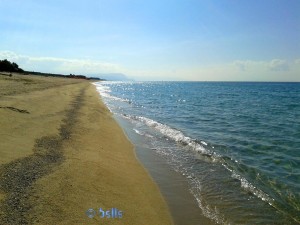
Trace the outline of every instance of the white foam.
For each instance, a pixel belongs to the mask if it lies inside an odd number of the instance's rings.
[[[264,201],[270,204],[271,205],[273,205],[274,199],[273,199],[267,194],[261,190],[257,188],[253,185],[246,179],[238,174],[231,170],[232,172],[232,177],[237,179],[240,180],[241,184],[241,186],[243,189],[252,193],[259,198]]]
[[[138,130],[134,128],[133,130],[134,130],[137,134],[142,135],[144,134]]]
[[[111,92],[111,91],[110,87],[103,85],[99,83],[92,83],[97,87],[95,88],[99,91],[98,92],[102,93]]]
[[[219,211],[216,207],[212,207],[206,203],[203,199],[201,192],[201,182],[197,179],[191,179],[194,187],[190,190],[191,192],[194,196],[195,197],[199,207],[202,211],[203,215],[212,220],[218,224],[227,224],[225,221],[224,217]]]
[[[166,125],[153,120],[145,117],[124,115],[125,118],[136,120],[142,122],[148,126],[153,128],[159,131],[160,133],[173,140],[189,146],[195,150],[195,151],[203,154],[212,155],[212,153],[201,145],[189,137],[185,136],[181,131],[177,130]]]
[[[104,97],[114,100],[124,102],[130,103],[132,102],[128,99],[124,99],[114,96],[113,96],[110,94],[108,94],[112,92],[111,91],[110,87],[97,83],[93,83],[96,87],[97,91],[99,92],[102,97]]]
[[[202,141],[200,142],[206,146],[208,145],[206,142]]]

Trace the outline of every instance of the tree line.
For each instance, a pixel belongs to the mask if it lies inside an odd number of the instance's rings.
[[[61,77],[68,78],[78,79],[97,80],[102,80],[102,79],[95,77],[87,77],[83,75],[77,75],[73,74],[67,75],[57,74],[45,73],[30,71],[25,71],[18,66],[15,62],[11,62],[6,59],[2,60],[0,60],[0,71],[5,72],[15,72],[22,73],[25,75],[29,74],[41,76]]]
[[[2,60],[0,60],[0,71],[11,72],[24,72],[24,70],[20,68],[19,68],[18,64],[17,64],[14,62],[11,63],[11,62],[6,59]]]

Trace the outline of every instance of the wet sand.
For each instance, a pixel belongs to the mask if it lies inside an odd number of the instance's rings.
[[[117,122],[122,126],[132,143],[134,143],[137,157],[147,170],[158,185],[169,207],[175,225],[196,225],[200,224],[207,225],[215,225],[216,223],[204,216],[195,198],[192,194],[188,182],[184,176],[172,169],[166,160],[149,147],[144,139],[134,131],[132,125],[122,117],[115,115]]]
[[[109,111],[100,100],[94,86],[86,81],[67,79],[16,75],[10,77],[0,75],[0,177],[0,224],[151,224],[172,224],[172,220],[167,206],[157,186],[136,158],[133,147]],[[108,210],[115,208],[122,212],[122,218],[102,218],[98,215],[90,219],[85,213],[89,208]]]

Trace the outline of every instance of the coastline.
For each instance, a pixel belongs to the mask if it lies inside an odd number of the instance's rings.
[[[129,139],[135,146],[135,151],[138,159],[147,170],[158,186],[163,196],[169,207],[174,223],[180,225],[200,224],[211,225],[217,224],[212,220],[203,215],[203,213],[199,206],[197,201],[191,192],[189,184],[185,177],[181,174],[173,170],[167,162],[161,156],[156,153],[147,145],[147,141],[134,131],[134,126],[124,118],[115,114],[114,117],[124,130]]]
[[[6,94],[1,93],[0,102],[0,112],[2,132],[8,130],[2,137],[0,149],[1,158],[0,165],[0,221],[10,224],[97,224],[101,222],[112,224],[145,224],[173,224],[167,205],[156,184],[145,169],[137,159],[132,145],[105,105],[100,99],[95,87],[87,81],[69,80],[58,78],[44,78],[29,76],[13,75],[14,81],[1,79],[0,85],[5,86],[9,89]],[[97,215],[91,219],[84,213],[91,208],[108,210],[114,207],[123,212],[122,218],[102,218]],[[16,184],[22,184],[22,189],[10,188]],[[9,200],[13,196],[19,198],[17,202],[10,202]],[[11,88],[15,83],[18,87],[14,93]],[[38,165],[35,170],[31,171],[32,165]],[[22,183],[24,176],[30,180]],[[22,191],[22,196],[14,192]],[[18,85],[27,81],[27,85]],[[18,179],[11,178],[12,174]]]

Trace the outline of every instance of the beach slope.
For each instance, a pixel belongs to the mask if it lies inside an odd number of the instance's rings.
[[[0,75],[0,125],[1,129],[0,142],[0,224],[150,224],[172,224],[172,220],[165,202],[161,195],[157,186],[136,158],[133,147],[106,107],[101,101],[93,85],[86,81],[70,79],[15,75],[11,77]],[[88,209],[97,211],[101,208],[104,212],[110,210],[110,216],[103,217],[102,213],[97,214],[91,219],[85,214]],[[111,212],[112,208],[119,213],[113,216]]]

